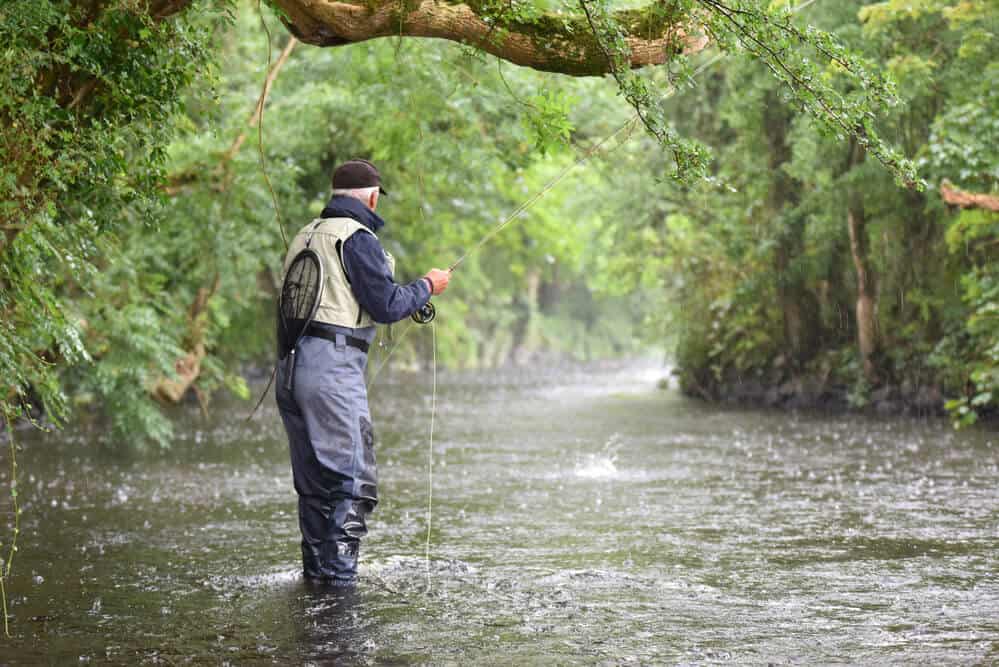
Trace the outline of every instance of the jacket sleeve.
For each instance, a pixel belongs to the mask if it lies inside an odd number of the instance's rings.
[[[361,306],[378,323],[386,324],[404,319],[427,303],[431,295],[428,282],[422,278],[405,285],[398,285],[393,278],[379,240],[373,235],[362,231],[354,234],[343,243],[342,256],[345,270],[353,292]]]

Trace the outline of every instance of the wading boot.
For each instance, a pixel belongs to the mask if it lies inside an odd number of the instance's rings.
[[[333,543],[333,556],[326,564],[326,570],[331,573],[330,583],[335,586],[353,586],[357,580],[357,569],[359,549],[359,541],[344,539]]]
[[[365,517],[372,510],[372,503],[351,498],[343,498],[335,503],[333,510],[331,538],[324,543],[325,551],[322,565],[324,571],[332,572],[334,583],[352,584],[356,581],[359,549],[361,538],[367,534]]]

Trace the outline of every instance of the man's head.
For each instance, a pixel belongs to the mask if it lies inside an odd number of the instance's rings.
[[[358,199],[364,203],[372,210],[376,209],[379,194],[387,194],[381,186],[380,174],[377,169],[371,162],[361,159],[353,159],[338,166],[334,171],[332,177],[332,184],[333,194],[348,196]]]

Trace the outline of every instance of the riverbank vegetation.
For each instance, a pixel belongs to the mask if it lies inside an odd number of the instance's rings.
[[[946,406],[957,423],[966,424],[994,411],[999,388],[999,313],[996,309],[999,160],[999,43],[996,39],[996,3],[817,3],[808,17],[890,72],[898,83],[900,103],[880,116],[879,126],[918,167],[926,189],[898,188],[891,174],[872,161],[861,140],[817,130],[755,63],[729,61],[696,93],[686,92],[675,104],[677,126],[717,148],[715,179],[688,189],[645,189],[642,197],[659,199],[659,209],[620,231],[616,247],[624,249],[620,266],[627,271],[626,257],[642,248],[658,259],[659,271],[632,271],[634,286],[646,278],[662,296],[662,309],[679,332],[677,354],[681,381],[687,392],[707,398],[796,406],[838,404],[934,414]],[[642,187],[634,178],[625,187]]]
[[[70,415],[105,414],[116,438],[170,442],[170,425],[160,407],[194,394],[204,406],[221,387],[248,397],[245,370],[270,365],[276,280],[287,237],[322,210],[332,166],[348,157],[367,156],[379,165],[390,193],[378,209],[389,222],[383,242],[398,257],[401,280],[453,262],[510,213],[582,157],[590,158],[460,268],[439,304],[438,347],[441,363],[467,367],[529,362],[546,355],[587,359],[627,354],[649,345],[674,351],[683,388],[694,395],[790,405],[831,402],[937,411],[945,402],[961,424],[995,409],[999,380],[999,272],[995,267],[999,165],[999,68],[994,0],[764,3],[665,2],[638,13],[593,0],[568,5],[469,3],[335,8],[347,15],[312,15],[300,2],[46,2],[11,2],[0,9],[1,87],[0,350],[4,412],[14,417],[30,406],[56,422]],[[430,338],[408,332],[395,358],[410,365],[427,363]],[[465,32],[418,39],[453,24]]]

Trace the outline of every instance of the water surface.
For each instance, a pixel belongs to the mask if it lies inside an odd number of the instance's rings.
[[[430,377],[386,373],[372,392],[382,499],[362,549],[361,585],[348,595],[305,586],[299,575],[297,516],[284,436],[271,401],[250,424],[243,421],[248,406],[217,403],[206,421],[194,407],[179,409],[179,439],[170,450],[139,452],[100,444],[84,429],[46,436],[20,433],[22,533],[10,588],[13,639],[0,639],[0,663],[433,664],[966,664],[999,662],[999,434],[982,430],[954,433],[945,422],[718,409],[655,388],[664,369],[619,364],[526,371],[441,374],[434,448],[430,550],[427,558]]]

